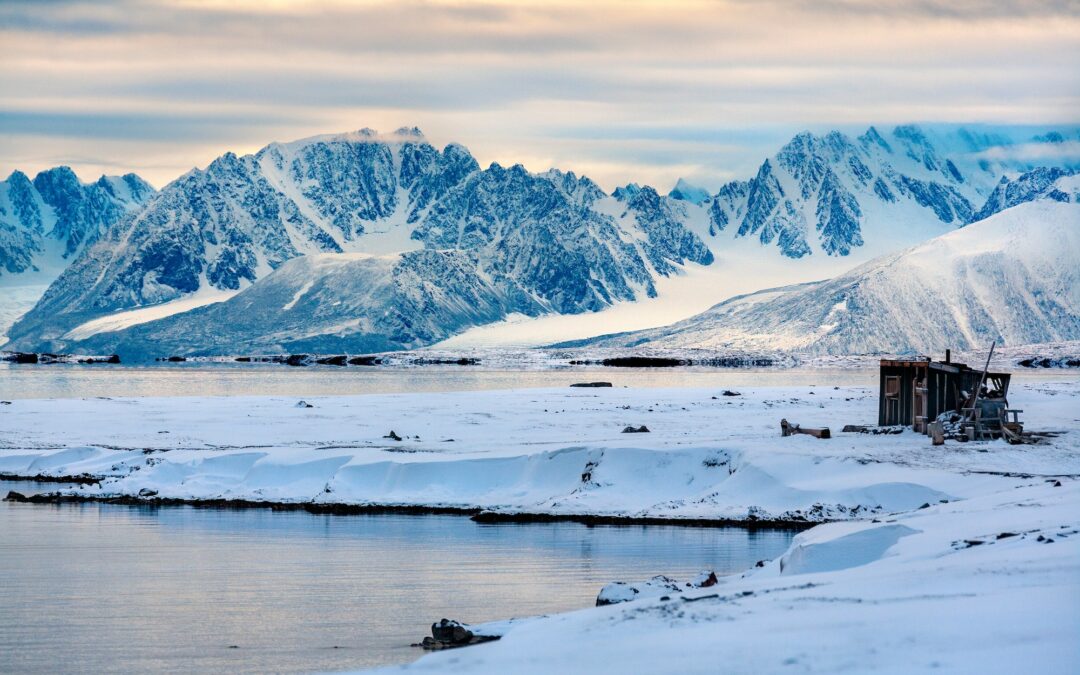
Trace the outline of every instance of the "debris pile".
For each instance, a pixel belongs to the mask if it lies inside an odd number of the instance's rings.
[[[782,436],[786,437],[798,434],[804,434],[813,436],[820,439],[831,439],[831,433],[829,427],[817,428],[804,428],[797,424],[791,423],[782,418],[781,423]]]

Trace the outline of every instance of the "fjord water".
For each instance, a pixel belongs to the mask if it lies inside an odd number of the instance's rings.
[[[526,369],[504,369],[467,366],[382,367],[376,368],[320,366],[298,368],[281,365],[197,363],[157,364],[150,366],[76,365],[40,365],[24,366],[0,363],[0,399],[93,397],[294,395],[307,396],[491,390],[517,388],[564,387],[577,382],[602,380],[612,382],[614,386],[643,387],[708,387],[729,388],[759,386],[839,385],[876,386],[877,373],[868,369],[774,368],[642,368],[569,367]]]
[[[641,580],[660,573],[686,580],[704,568],[732,574],[779,554],[788,546],[792,532],[659,526],[637,527],[589,527],[572,523],[479,525],[462,516],[336,516],[291,512],[86,504],[48,505],[0,502],[0,672],[292,672],[345,669],[406,662],[422,655],[409,644],[421,640],[432,622],[444,617],[477,622],[571,610],[591,606],[602,584],[612,580]],[[0,491],[31,493],[55,489],[56,485],[0,481]]]

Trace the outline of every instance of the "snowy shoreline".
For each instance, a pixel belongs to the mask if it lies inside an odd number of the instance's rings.
[[[1011,490],[899,514],[891,518],[824,524],[798,535],[784,555],[742,574],[722,577],[713,586],[643,594],[639,599],[569,613],[476,625],[473,630],[499,640],[461,650],[429,654],[410,664],[377,670],[381,673],[591,673],[600,672],[759,673],[802,672],[1073,673],[1080,660],[1080,645],[1075,641],[1080,621],[1080,481],[1034,481]]]

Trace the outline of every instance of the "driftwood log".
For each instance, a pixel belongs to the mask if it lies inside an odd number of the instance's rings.
[[[782,436],[786,437],[798,434],[804,434],[813,436],[820,439],[831,439],[831,433],[829,427],[819,428],[804,428],[797,424],[790,423],[786,419],[782,419],[781,424]]]

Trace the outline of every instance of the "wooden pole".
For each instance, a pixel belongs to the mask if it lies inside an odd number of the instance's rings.
[[[991,346],[985,366],[980,378],[979,384],[976,390],[975,399],[977,401],[987,376],[990,361],[991,361],[994,350],[996,346],[996,341],[994,341]]]

